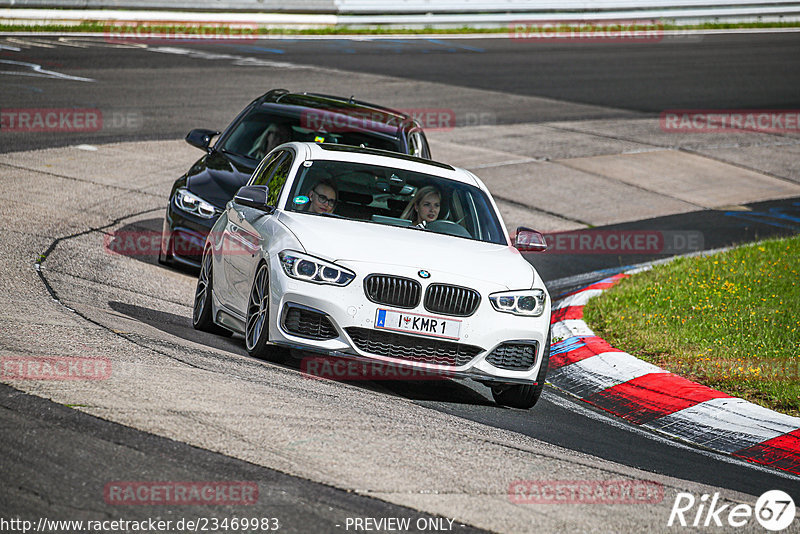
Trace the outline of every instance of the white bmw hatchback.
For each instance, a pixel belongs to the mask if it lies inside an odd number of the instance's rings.
[[[470,172],[428,160],[370,149],[311,143],[287,143],[273,150],[257,167],[250,180],[228,204],[206,241],[194,303],[193,324],[198,329],[225,334],[242,333],[249,354],[266,359],[276,359],[275,345],[311,351],[329,356],[371,360],[403,368],[439,372],[448,377],[473,379],[490,386],[496,403],[526,409],[536,404],[544,384],[550,348],[550,298],[540,276],[519,251],[545,250],[544,238],[536,231],[519,228],[513,246],[493,200],[483,182]]]

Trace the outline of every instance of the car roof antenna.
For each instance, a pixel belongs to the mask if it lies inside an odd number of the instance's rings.
[[[351,95],[350,99],[349,97],[349,103],[354,104],[355,102],[354,95]]]

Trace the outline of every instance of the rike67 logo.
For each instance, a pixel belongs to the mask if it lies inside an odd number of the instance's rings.
[[[721,504],[719,492],[712,495],[704,494],[698,499],[690,493],[681,492],[677,494],[667,523],[668,527],[677,526],[700,528],[705,527],[743,527],[749,524],[754,517],[765,530],[776,532],[787,529],[794,521],[796,513],[795,504],[791,496],[780,490],[770,490],[761,495],[753,506],[746,503],[735,504],[731,503]]]

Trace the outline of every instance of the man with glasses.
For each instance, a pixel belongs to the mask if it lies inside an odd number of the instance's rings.
[[[335,187],[330,180],[323,180],[318,182],[309,192],[310,203],[309,212],[321,214],[332,213],[336,204],[337,198],[337,192]]]

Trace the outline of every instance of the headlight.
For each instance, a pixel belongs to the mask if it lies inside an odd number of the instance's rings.
[[[546,302],[546,295],[544,291],[540,289],[533,289],[529,290],[511,291],[492,294],[489,298],[495,310],[516,315],[537,317],[542,315],[544,311]]]
[[[289,250],[279,252],[279,258],[284,271],[289,276],[293,278],[310,282],[342,286],[348,285],[355,277],[354,273],[335,264],[306,254]]]
[[[185,188],[181,188],[176,191],[175,200],[178,207],[185,211],[199,216],[205,218],[213,218],[216,214],[216,210],[214,206],[206,201],[190,192]]]

